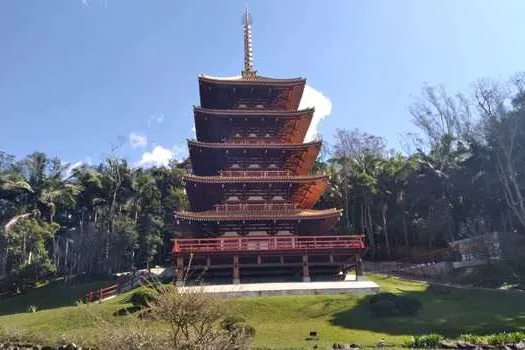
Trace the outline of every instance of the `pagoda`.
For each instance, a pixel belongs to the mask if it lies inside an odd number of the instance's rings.
[[[244,16],[244,69],[239,77],[222,78],[200,75],[198,79],[200,92],[200,106],[194,108],[196,140],[188,140],[192,171],[184,177],[190,210],[175,212],[176,223],[182,236],[174,239],[173,250],[177,283],[181,284],[190,274],[196,273],[200,276],[230,276],[236,284],[242,279],[255,276],[296,276],[307,282],[318,273],[334,276],[354,266],[358,275],[362,274],[360,253],[364,247],[363,236],[346,236],[333,234],[333,228],[340,218],[342,210],[336,209],[317,210],[312,208],[329,185],[326,174],[315,174],[312,170],[321,147],[321,141],[303,142],[313,117],[314,109],[298,109],[306,82],[305,78],[280,79],[261,76],[253,69],[252,46],[252,24],[248,11]]]

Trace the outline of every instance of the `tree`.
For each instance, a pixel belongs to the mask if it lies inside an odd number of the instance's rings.
[[[478,82],[475,93],[477,104],[485,126],[487,140],[495,156],[498,175],[502,185],[505,198],[507,204],[521,224],[522,229],[525,225],[525,201],[523,193],[525,186],[525,175],[520,171],[525,165],[524,147],[525,143],[525,92],[523,75],[517,75],[510,84],[503,85],[486,80],[482,80]]]

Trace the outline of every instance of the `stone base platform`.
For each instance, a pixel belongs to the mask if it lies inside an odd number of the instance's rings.
[[[184,290],[193,291],[197,291],[222,297],[242,297],[265,296],[288,295],[305,295],[350,294],[374,294],[379,292],[379,286],[375,283],[371,281],[332,281],[330,282],[297,282],[267,283],[231,284],[180,287]]]

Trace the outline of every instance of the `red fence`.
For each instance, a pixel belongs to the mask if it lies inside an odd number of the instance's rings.
[[[253,139],[247,138],[239,138],[237,139],[227,139],[223,141],[223,143],[230,144],[241,144],[252,145],[271,144],[277,144],[281,142],[279,139],[275,138],[251,138]]]
[[[90,303],[95,301],[102,300],[103,300],[111,296],[115,296],[115,295],[119,294],[120,288],[120,283],[118,283],[108,287],[99,289],[99,290],[89,292],[86,296],[86,302]]]
[[[274,210],[280,210],[284,211],[296,209],[296,205],[291,203],[241,203],[237,204],[227,203],[219,204],[215,205],[216,212],[241,211],[251,211]]]
[[[291,175],[290,171],[284,170],[224,170],[220,172],[220,176],[225,177],[287,177]]]
[[[364,240],[364,236],[312,236],[306,237],[302,236],[283,236],[279,237],[241,237],[194,239],[190,238],[174,239],[172,253],[223,252],[267,251],[323,250],[338,249],[362,249],[365,247]]]

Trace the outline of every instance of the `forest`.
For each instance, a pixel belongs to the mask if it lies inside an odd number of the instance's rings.
[[[336,229],[338,233],[366,234],[369,259],[398,259],[415,247],[428,248],[445,247],[448,242],[489,232],[523,232],[525,221],[525,74],[517,74],[506,81],[478,80],[467,93],[448,94],[443,87],[424,86],[419,97],[413,101],[408,112],[419,132],[405,136],[403,151],[389,150],[383,138],[356,129],[344,128],[337,129],[331,145],[325,145],[313,172],[329,174],[330,185],[317,204],[319,208],[337,207],[345,211]],[[170,240],[177,234],[173,214],[174,210],[187,208],[183,177],[190,165],[188,160],[180,162],[174,161],[167,167],[140,168],[132,166],[125,160],[110,156],[98,165],[82,165],[75,168],[41,152],[35,152],[21,159],[0,151],[0,277],[22,288],[48,276],[97,275],[168,264],[170,260]]]

